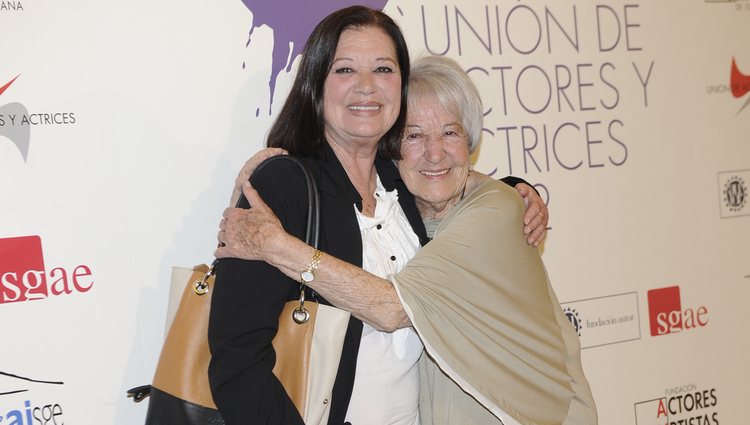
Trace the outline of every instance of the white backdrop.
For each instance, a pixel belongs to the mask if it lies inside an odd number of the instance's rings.
[[[543,2],[390,0],[384,9],[401,24],[414,57],[427,52],[450,55],[464,66],[481,89],[487,111],[483,143],[475,167],[499,177],[512,173],[536,184],[548,201],[552,221],[542,253],[559,298],[582,337],[584,365],[596,398],[602,424],[668,424],[691,425],[745,424],[750,335],[743,325],[750,288],[750,56],[750,0],[700,0]],[[3,346],[0,356],[0,424],[140,424],[147,406],[125,399],[125,389],[150,382],[163,336],[170,267],[211,261],[218,220],[227,202],[237,169],[260,145],[294,75],[272,60],[274,46],[292,62],[296,57],[286,49],[304,12],[284,3],[157,1],[0,1],[0,315]],[[304,3],[312,9],[334,9],[349,3],[321,1]]]

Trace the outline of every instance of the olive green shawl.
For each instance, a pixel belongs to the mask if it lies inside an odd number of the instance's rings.
[[[578,337],[562,311],[548,278],[538,250],[526,244],[521,228],[524,205],[516,190],[495,181],[483,184],[452,209],[439,225],[434,238],[392,279],[406,310],[428,353],[421,361],[420,413],[423,425],[464,424],[499,424],[498,417],[506,424],[565,425],[590,425],[598,422],[590,388],[582,370]]]

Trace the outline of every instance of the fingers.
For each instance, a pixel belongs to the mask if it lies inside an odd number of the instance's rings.
[[[546,236],[548,220],[548,210],[546,205],[537,192],[530,186],[524,183],[518,183],[515,187],[518,192],[522,197],[527,208],[523,216],[523,221],[524,225],[523,230],[527,243],[537,248]]]
[[[548,216],[546,208],[539,215],[539,223],[532,231],[527,238],[527,242],[533,246],[538,247],[543,241],[545,239],[548,227]]]
[[[237,258],[238,256],[235,249],[232,248],[228,246],[220,246],[215,249],[214,253],[214,257],[219,258]]]
[[[515,187],[521,197],[522,197],[527,208],[523,218],[524,225],[528,225],[541,210],[541,206],[544,203],[531,186],[524,183],[518,183]]]
[[[235,186],[232,194],[230,197],[230,206],[236,205],[239,198],[240,189],[244,182],[247,182],[252,174],[258,166],[261,163],[268,158],[279,155],[288,155],[287,151],[281,148],[274,148],[266,148],[259,151],[246,161],[242,168],[240,170],[235,180]]]
[[[288,153],[285,149],[277,147],[270,147],[265,149],[269,154],[269,158],[270,156],[283,155],[288,155]]]
[[[544,220],[542,214],[538,213],[534,215],[529,214],[528,210],[524,217],[525,225],[523,229],[524,234],[528,236],[537,228],[543,224]]]
[[[233,208],[228,208],[224,210],[224,215],[219,224],[219,230],[217,234],[218,246],[214,253],[215,258],[238,257],[238,247],[239,243],[237,230],[239,225],[241,226],[242,213],[248,210]]]
[[[214,257],[219,258],[227,258],[232,257],[232,255],[229,248],[225,246],[219,246],[214,252]]]
[[[216,256],[219,258],[227,257],[229,253],[228,248],[226,248],[227,244],[230,242],[228,237],[227,230],[230,225],[230,218],[236,208],[229,207],[224,210],[222,214],[222,218],[219,224],[219,232],[217,233],[217,237],[219,249],[215,250],[215,257],[218,252],[222,257]]]
[[[523,220],[526,227],[534,228],[533,221],[542,218],[543,203],[539,202],[532,202],[528,203],[526,212],[524,214]],[[529,233],[529,232],[525,230],[525,233]]]
[[[546,237],[548,218],[545,208],[543,211],[534,216],[524,228],[524,232],[528,244],[537,247]]]
[[[249,181],[245,181],[242,186],[242,190],[245,197],[248,201],[251,208],[257,208],[262,209],[267,208],[267,206],[256,190],[252,186],[252,185]]]
[[[523,198],[526,198],[530,191],[532,190],[530,186],[524,183],[518,183],[515,187],[515,188]]]
[[[273,148],[266,148],[258,152],[248,159],[242,168],[238,177],[242,176],[243,181],[247,181],[252,174],[260,163],[271,157],[279,155],[284,155],[288,153],[284,149],[272,147]]]
[[[545,239],[547,230],[545,226],[538,226],[531,234],[527,239],[527,243],[537,248],[541,243]]]

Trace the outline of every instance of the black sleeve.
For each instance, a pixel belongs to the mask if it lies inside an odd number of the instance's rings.
[[[296,283],[265,262],[234,259],[222,259],[217,263],[215,284],[213,291],[209,325],[209,345],[212,357],[209,369],[209,378],[214,400],[227,425],[256,424],[291,425],[304,425],[301,417],[281,384],[272,372],[275,361],[275,354],[271,342],[277,331],[279,315],[286,301],[295,293]],[[277,161],[266,166],[253,176],[253,186],[279,218],[288,233],[303,239],[307,204],[307,196],[302,173],[292,164],[285,161]]]
[[[524,183],[532,187],[539,196],[539,193],[533,185],[525,180],[521,178],[513,176],[507,176],[499,180],[501,180],[504,183],[514,188],[515,188],[516,185],[520,183]]]

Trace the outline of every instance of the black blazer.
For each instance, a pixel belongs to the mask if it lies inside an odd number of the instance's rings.
[[[209,343],[212,354],[209,375],[214,400],[228,425],[248,424],[303,425],[302,419],[280,383],[272,373],[275,357],[271,342],[276,332],[280,312],[287,300],[295,299],[299,284],[264,262],[222,258],[216,266],[216,283],[213,294],[209,327]],[[302,158],[318,182],[321,202],[320,250],[357,266],[362,266],[362,241],[353,205],[361,206],[361,199],[332,150],[328,146],[323,159]],[[253,176],[253,186],[278,217],[287,232],[303,240],[307,202],[303,175],[294,165],[286,162],[274,162]],[[339,425],[344,423],[354,381],[356,362],[363,324],[352,316],[347,332],[338,373],[334,386],[329,424]],[[412,195],[407,191],[392,161],[377,158],[376,165],[378,174],[386,190],[398,189],[400,205],[423,246],[428,240]],[[321,297],[320,302],[330,304]]]

